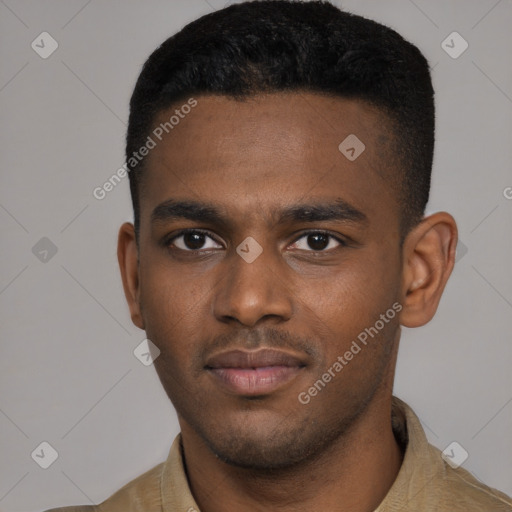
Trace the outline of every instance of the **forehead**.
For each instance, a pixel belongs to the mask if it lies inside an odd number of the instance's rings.
[[[395,194],[388,179],[393,170],[391,152],[392,138],[384,114],[364,102],[303,92],[260,95],[240,101],[224,96],[199,96],[194,98],[197,103],[193,108],[181,108],[187,100],[159,113],[150,134],[156,145],[146,157],[141,200],[141,217],[150,213],[149,209],[158,203],[176,197],[218,204],[254,216],[259,212],[276,208],[279,202],[295,205],[300,199],[342,198],[369,214],[383,215],[382,207],[387,208],[387,215],[395,215]]]

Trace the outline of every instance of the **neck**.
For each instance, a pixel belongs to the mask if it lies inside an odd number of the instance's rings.
[[[313,460],[284,469],[261,472],[234,467],[218,459],[197,435],[186,424],[182,425],[182,438],[185,464],[192,493],[202,512],[267,511],[272,510],[301,512],[314,510],[339,511],[342,503],[342,509],[357,512],[371,512],[380,504],[392,485],[400,469],[402,454],[391,429],[391,395],[388,389],[386,397],[376,395],[365,411],[356,421],[350,430]]]

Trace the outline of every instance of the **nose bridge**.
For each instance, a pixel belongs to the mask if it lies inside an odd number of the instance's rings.
[[[284,276],[282,274],[283,268],[279,263],[279,255],[274,254],[270,249],[265,249],[253,238],[247,237],[230,256],[226,262],[225,276],[220,283],[218,292],[214,299],[214,314],[220,321],[233,318],[246,325],[254,325],[263,317],[269,316],[289,318],[291,311],[291,303],[287,287],[283,285]]]

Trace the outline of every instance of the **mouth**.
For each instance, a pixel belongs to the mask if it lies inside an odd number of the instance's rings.
[[[245,396],[258,396],[267,395],[282,387],[295,378],[306,365],[300,357],[280,350],[268,349],[261,349],[257,351],[232,350],[215,355],[208,360],[205,368],[212,377],[223,387],[232,393]]]

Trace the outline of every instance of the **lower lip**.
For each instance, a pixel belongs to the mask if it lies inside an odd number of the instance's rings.
[[[276,366],[246,369],[238,368],[214,368],[209,370],[211,374],[221,381],[221,383],[231,391],[237,394],[248,396],[254,396],[268,394],[276,390],[294,378],[302,368],[300,367]]]

